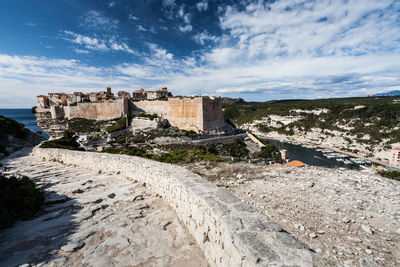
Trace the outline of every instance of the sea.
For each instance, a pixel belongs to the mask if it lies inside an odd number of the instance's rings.
[[[48,135],[37,125],[36,118],[32,113],[30,108],[28,109],[0,109],[0,115],[11,118],[25,125],[25,127],[33,132],[41,131],[43,136],[47,139],[49,138],[49,135]]]

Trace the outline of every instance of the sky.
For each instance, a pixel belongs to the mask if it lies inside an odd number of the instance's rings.
[[[360,96],[400,89],[400,0],[321,0],[315,1],[293,0],[262,1],[254,0],[198,0],[194,1],[164,0],[8,0],[0,1],[0,108],[17,108],[34,106],[37,95],[53,92],[87,92],[103,90],[110,85],[115,93],[120,90],[154,89],[166,87],[175,95],[212,95],[226,97],[240,97],[250,101],[265,101],[273,99],[305,99]]]

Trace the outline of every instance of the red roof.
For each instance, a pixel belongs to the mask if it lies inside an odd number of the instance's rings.
[[[301,167],[305,166],[306,165],[302,162],[297,160],[292,161],[285,164],[288,166]]]

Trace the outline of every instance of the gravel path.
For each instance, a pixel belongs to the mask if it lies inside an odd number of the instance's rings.
[[[25,154],[27,150],[19,152],[19,156],[3,161],[8,172],[29,176],[46,191],[46,203],[35,217],[30,220],[16,223],[13,227],[0,231],[0,266],[17,266],[23,264],[27,266],[208,266],[205,258],[186,229],[178,220],[176,214],[163,199],[147,190],[145,186],[120,175],[104,173],[95,173],[89,170],[65,165],[55,162],[43,162]]]

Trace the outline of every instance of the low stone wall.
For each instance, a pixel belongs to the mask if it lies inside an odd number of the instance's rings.
[[[187,227],[208,260],[211,266],[313,266],[314,254],[305,246],[286,232],[282,228],[241,201],[232,194],[199,176],[181,167],[131,156],[53,149],[46,149],[34,148],[34,156],[47,161],[56,160],[65,164],[83,167],[98,171],[115,173],[120,172],[121,174],[144,183],[149,189],[163,197],[176,211],[179,218]]]

